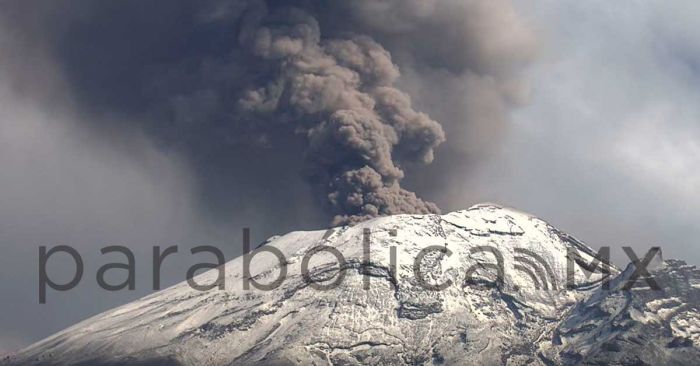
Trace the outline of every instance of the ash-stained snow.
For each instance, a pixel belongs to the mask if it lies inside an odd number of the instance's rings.
[[[517,211],[487,204],[444,215],[400,215],[374,219],[351,227],[339,227],[330,231],[294,232],[267,240],[264,245],[280,249],[288,260],[282,265],[271,253],[259,253],[251,263],[251,276],[261,283],[273,282],[283,265],[287,268],[286,280],[273,291],[243,290],[243,258],[238,258],[226,263],[226,289],[200,292],[183,283],[79,323],[18,353],[4,362],[11,365],[110,365],[133,364],[191,365],[301,364],[306,365],[453,365],[536,365],[601,363],[608,359],[623,365],[629,360],[654,364],[698,359],[698,270],[672,261],[661,270],[675,289],[661,294],[642,291],[601,291],[600,284],[607,275],[598,271],[587,278],[579,268],[575,273],[576,282],[588,284],[571,291],[566,287],[567,250],[575,248],[584,262],[592,262],[595,251],[539,219]],[[302,278],[301,259],[314,247],[325,244],[336,248],[347,261],[341,268],[333,255],[321,251],[310,260],[310,277],[330,283],[342,272],[346,276],[337,288],[324,291],[314,289]],[[440,292],[423,288],[414,275],[413,262],[421,250],[430,246],[443,248],[425,255],[421,267],[426,281],[434,285],[449,280],[452,284]],[[370,230],[370,263],[363,263],[363,231]],[[196,277],[198,283],[213,283],[218,273],[211,271]],[[394,277],[390,261],[391,246],[396,248],[397,267]],[[625,275],[612,266],[613,284]],[[370,290],[363,289],[363,276],[369,277]],[[638,352],[641,356],[633,359],[629,352]],[[504,268],[499,279],[498,263]],[[642,349],[648,345],[655,348],[647,352]]]
[[[611,290],[598,289],[589,298],[573,307],[554,332],[554,338],[559,347],[550,348],[547,353],[556,363],[571,364],[658,365],[696,365],[700,363],[700,290],[691,284],[700,280],[700,270],[681,261],[668,260],[648,267],[655,281],[659,284],[660,290],[652,289],[641,277],[632,289],[626,291],[621,289],[635,268],[632,264],[612,282]]]

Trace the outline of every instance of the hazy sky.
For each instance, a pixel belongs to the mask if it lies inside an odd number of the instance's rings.
[[[134,6],[100,8],[91,2],[73,1],[60,3],[0,5],[0,243],[0,353],[24,346],[89,316],[149,293],[151,246],[178,244],[181,251],[162,269],[165,285],[181,281],[193,259],[186,250],[200,244],[216,244],[231,258],[239,253],[241,227],[252,226],[254,242],[289,230],[320,228],[329,222],[328,212],[318,207],[318,196],[303,179],[303,141],[290,137],[285,149],[258,147],[254,156],[233,132],[218,129],[217,121],[230,110],[218,99],[252,74],[248,66],[236,66],[236,53],[223,46],[236,39],[226,31],[227,21],[200,24],[187,5],[150,5],[133,15]],[[387,50],[402,73],[394,86],[413,97],[412,107],[442,124],[448,140],[436,150],[432,165],[407,164],[403,185],[447,212],[488,200],[527,211],[545,219],[596,248],[610,244],[619,263],[626,259],[619,247],[630,244],[641,254],[652,245],[661,245],[665,255],[700,265],[700,102],[700,24],[696,20],[700,4],[694,1],[607,1],[515,0],[516,15],[509,1],[445,1],[441,8],[431,1],[409,1],[401,12],[394,12],[395,1],[386,0],[340,9],[313,8],[321,27],[334,36],[365,31]],[[49,292],[47,304],[38,305],[38,245],[70,244],[80,251],[87,266],[81,286],[68,293]],[[95,272],[104,263],[121,260],[120,256],[100,256],[101,246],[124,244],[137,253],[137,291],[110,293],[96,289]],[[71,268],[57,258],[51,269],[56,281],[69,275]],[[210,3],[209,16],[218,19],[237,11]],[[458,31],[476,35],[462,39],[449,31],[461,23],[476,25]],[[354,15],[350,21],[334,22],[344,11]],[[468,50],[455,52],[456,37]],[[450,8],[466,10],[466,15],[451,15]],[[169,120],[177,121],[177,128],[166,129]],[[392,16],[377,23],[375,15]],[[204,123],[191,128],[190,120]]]
[[[693,15],[700,11],[700,4],[689,1],[625,1],[621,2],[589,1],[584,2],[532,1],[520,6],[537,23],[542,43],[542,53],[532,72],[532,103],[514,113],[508,140],[503,146],[503,153],[483,167],[483,177],[473,185],[479,188],[479,194],[510,204],[544,217],[595,247],[630,245],[642,251],[653,245],[661,246],[666,257],[680,258],[694,264],[700,264],[699,220],[700,216],[700,76],[700,23],[693,21]],[[619,259],[626,259],[618,249]]]

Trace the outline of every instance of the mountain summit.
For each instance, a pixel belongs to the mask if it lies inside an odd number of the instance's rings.
[[[624,365],[695,364],[700,358],[700,271],[679,261],[665,261],[650,270],[661,286],[661,290],[649,289],[641,279],[629,289],[625,285],[635,267],[620,271],[581,242],[533,216],[487,203],[444,215],[396,215],[323,231],[295,232],[266,240],[250,260],[250,277],[246,276],[244,255],[225,264],[225,290],[198,291],[185,282],[84,321],[23,350],[3,362],[9,365],[289,365],[404,365],[522,365],[609,364]],[[217,281],[218,269],[195,277],[197,284]],[[590,272],[582,269],[596,260],[600,265]],[[268,289],[257,289],[254,283],[278,285]],[[278,248],[280,257],[270,253]]]

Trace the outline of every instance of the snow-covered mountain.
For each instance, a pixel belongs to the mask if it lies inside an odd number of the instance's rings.
[[[653,364],[698,364],[700,358],[700,270],[677,261],[662,262],[653,270],[664,290],[657,291],[638,285],[629,290],[621,289],[634,267],[621,272],[612,265],[609,274],[599,269],[589,276],[578,265],[567,283],[567,258],[586,264],[595,260],[596,252],[541,220],[520,212],[492,205],[481,205],[444,215],[400,215],[375,219],[350,227],[341,227],[326,231],[294,232],[267,240],[263,245],[279,249],[287,259],[282,263],[271,253],[261,253],[252,258],[251,277],[261,283],[272,283],[286,269],[285,279],[275,290],[244,289],[243,256],[225,264],[225,290],[197,291],[185,282],[84,321],[23,350],[3,362],[9,365],[244,365],[252,364],[379,365],[464,365]],[[308,276],[317,282],[306,281],[302,269],[304,256],[323,245],[333,247],[344,257],[344,264],[328,251],[318,251],[308,262]],[[213,283],[219,273],[214,270],[195,277],[198,283]],[[420,283],[420,276],[429,284],[452,283],[437,292]],[[323,290],[312,284],[328,284],[344,275],[337,287]],[[417,275],[413,261],[426,248],[432,248],[424,255]],[[601,284],[611,279],[611,290],[602,289]],[[369,262],[364,250],[369,246]]]

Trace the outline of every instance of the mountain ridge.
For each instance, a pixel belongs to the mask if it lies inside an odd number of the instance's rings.
[[[251,278],[244,276],[244,255],[225,264],[225,290],[196,291],[184,282],[91,318],[31,346],[4,361],[8,365],[46,365],[67,364],[100,365],[152,364],[183,365],[310,364],[354,365],[363,364],[451,364],[522,365],[585,364],[611,360],[621,364],[686,360],[699,355],[700,331],[696,292],[696,269],[670,261],[678,273],[685,273],[668,286],[680,289],[668,296],[666,292],[641,295],[614,287],[604,293],[601,285],[614,276],[610,284],[617,284],[627,273],[610,264],[610,274],[599,270],[587,276],[579,267],[567,272],[571,252],[586,264],[600,259],[590,247],[532,215],[489,203],[441,215],[400,215],[377,218],[356,225],[309,232],[293,232],[264,241],[258,250],[274,247],[284,255],[283,262],[273,255],[260,253],[250,260]],[[637,334],[648,329],[643,321],[647,302],[663,302],[668,298],[678,298],[673,315],[661,321],[673,336],[663,333],[646,341],[659,350],[648,354],[637,348],[626,348],[627,337],[616,325],[620,321]],[[273,290],[242,289],[247,279],[270,284],[284,271],[287,276]],[[214,269],[194,278],[199,283],[213,283],[219,274]],[[625,348],[640,354],[639,359],[618,357]],[[342,277],[336,288],[314,289]],[[617,296],[621,292],[631,300],[621,303]],[[438,291],[430,287],[443,283],[450,283]],[[571,279],[586,286],[570,286]],[[423,256],[417,268],[414,259]],[[306,260],[309,271],[302,271]]]

